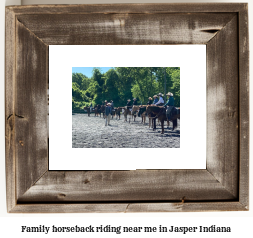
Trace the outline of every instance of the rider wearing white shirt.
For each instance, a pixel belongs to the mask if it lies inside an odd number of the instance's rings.
[[[162,95],[163,97],[162,93],[159,93],[158,96],[159,96],[159,100],[155,105],[159,106],[163,106],[164,105],[164,101]]]

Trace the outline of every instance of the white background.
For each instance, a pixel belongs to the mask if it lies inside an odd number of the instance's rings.
[[[206,60],[206,45],[167,45],[133,46],[129,45],[105,46],[59,46],[51,45],[49,49],[49,141],[49,170],[123,170],[146,169],[206,169]],[[180,148],[157,148],[153,149],[149,148],[116,148],[112,149],[106,148],[102,149],[88,148],[72,148],[72,67],[180,67]],[[197,106],[201,109],[198,114],[198,125],[196,125],[196,120],[193,114],[193,102],[197,102]],[[100,126],[106,130],[103,119],[102,118]],[[111,156],[112,151],[120,156],[119,157]],[[128,125],[132,127],[134,131],[134,125]],[[171,140],[168,137],[163,139]],[[83,55],[88,55],[88,57],[83,57]],[[61,86],[59,91],[59,82]],[[125,123],[122,119],[121,123]],[[111,120],[111,124],[115,123]]]
[[[143,224],[156,226],[158,224],[183,226],[192,224],[196,226],[203,224],[210,225],[214,224],[226,226],[228,223],[232,228],[232,234],[207,233],[204,235],[200,233],[183,235],[177,234],[165,234],[164,237],[214,237],[235,237],[252,238],[253,211],[252,198],[253,197],[252,188],[253,181],[251,175],[250,194],[250,212],[232,212],[176,213],[151,213],[107,214],[7,214],[6,210],[5,177],[5,145],[4,130],[5,126],[4,105],[4,33],[4,22],[5,16],[4,11],[5,5],[20,4],[20,0],[7,0],[0,3],[1,18],[0,33],[1,31],[0,46],[1,56],[0,60],[1,62],[0,66],[1,76],[0,80],[1,96],[0,111],[1,109],[0,126],[1,141],[0,146],[0,159],[1,163],[0,170],[0,228],[0,232],[3,237],[11,237],[15,235],[18,237],[33,237],[46,236],[43,234],[20,234],[21,225],[33,226],[38,225],[71,225],[76,224],[85,226],[91,224],[103,224],[103,225],[120,223],[125,226],[142,226]],[[31,4],[52,3],[92,3],[120,3],[139,2],[146,3],[155,1],[146,0],[140,1],[114,0],[108,0],[104,1],[100,0],[72,1],[64,0],[38,1],[28,0],[22,2]],[[194,0],[188,1],[181,1],[159,0],[159,2],[245,2],[249,2],[249,17],[250,39],[250,45],[253,45],[252,34],[253,21],[252,23],[253,5],[252,1],[239,0],[203,1]],[[159,237],[158,234],[145,234],[146,236]],[[61,234],[61,237],[70,237],[70,234]],[[253,85],[251,82],[249,90],[253,91]],[[252,175],[252,163],[250,163],[250,170]],[[253,67],[251,62],[250,72],[252,72]],[[47,237],[56,237],[53,235],[47,235]],[[253,142],[250,140],[251,148]],[[249,57],[252,59],[252,52]],[[250,104],[253,105],[253,99]],[[250,133],[253,127],[251,125]],[[109,237],[108,235],[100,237]],[[84,237],[84,234],[79,235]],[[110,234],[110,237],[115,235]],[[253,109],[251,105],[251,110]],[[252,160],[252,155],[250,159]]]

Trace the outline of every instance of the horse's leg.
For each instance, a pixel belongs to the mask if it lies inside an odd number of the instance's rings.
[[[161,120],[161,124],[162,130],[161,134],[164,134],[164,120]]]
[[[177,126],[177,118],[173,120],[173,131]]]
[[[153,121],[153,130],[156,130],[156,118],[154,118]]]

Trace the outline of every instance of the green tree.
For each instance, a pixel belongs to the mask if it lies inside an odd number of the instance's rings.
[[[128,67],[118,67],[115,69],[118,75],[119,79],[116,83],[116,86],[118,89],[119,102],[118,100],[119,105],[126,105],[128,99],[132,100],[131,99],[133,98],[132,91],[131,91],[133,79],[129,72],[130,72],[130,68]]]
[[[90,100],[89,95],[87,95],[85,90],[89,87],[90,81],[90,79],[81,73],[72,73],[72,109],[80,109],[85,105],[89,104]]]
[[[105,98],[108,100],[112,100],[116,103],[114,104],[116,107],[121,105],[118,103],[120,99],[118,86],[119,78],[119,77],[115,69],[110,69],[110,70],[106,72],[105,77],[105,83],[104,87],[105,91]]]
[[[171,90],[174,95],[175,102],[175,106],[180,107],[180,70],[181,69],[178,68],[174,69],[171,75],[172,76],[172,80],[173,84],[171,88]]]
[[[180,67],[117,67],[111,69],[103,74],[100,68],[93,68],[92,77],[89,78],[80,73],[72,73],[72,102],[73,108],[79,108],[91,102],[94,104],[100,104],[105,100],[113,100],[116,107],[126,105],[127,99],[132,100],[134,96],[139,104],[146,104],[149,97],[159,93],[159,92],[164,93],[164,89],[165,77],[166,79],[166,93],[170,91],[174,94],[175,102],[175,106],[180,106]]]

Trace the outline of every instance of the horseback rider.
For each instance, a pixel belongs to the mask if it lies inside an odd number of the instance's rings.
[[[147,98],[149,99],[147,103],[147,105],[151,105],[152,103],[152,97]],[[155,103],[154,102],[154,104],[155,104]]]
[[[156,104],[158,101],[157,95],[155,95],[153,96],[154,100],[152,104]]]
[[[127,105],[125,106],[130,107],[132,106],[131,101],[129,98],[127,101]]]
[[[161,93],[158,94],[159,98],[159,101],[156,103],[154,104],[157,106],[163,106],[164,105],[163,94]]]
[[[166,104],[165,103],[164,107],[167,107],[166,113],[166,117],[167,117],[169,121],[170,119],[170,114],[174,106],[174,102],[173,93],[169,92],[166,94],[168,96],[168,100]]]
[[[137,105],[137,99],[135,98],[133,98],[133,105]]]

